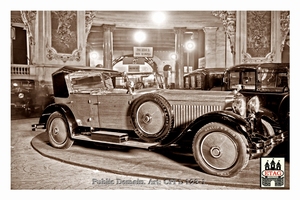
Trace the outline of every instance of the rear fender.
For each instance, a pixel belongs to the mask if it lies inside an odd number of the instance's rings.
[[[45,128],[46,128],[46,124],[48,120],[48,119],[53,112],[59,112],[65,116],[69,123],[70,125],[70,121],[73,125],[77,125],[75,118],[69,107],[64,104],[52,104],[48,106],[47,106],[43,112],[39,120],[39,124],[42,125],[43,123],[44,127]]]

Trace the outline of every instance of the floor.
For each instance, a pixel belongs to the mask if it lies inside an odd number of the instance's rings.
[[[165,180],[153,179],[143,177],[133,176],[111,173],[70,164],[43,156],[32,147],[31,142],[34,137],[41,133],[40,131],[31,131],[31,124],[37,122],[38,118],[32,118],[24,119],[12,118],[11,123],[11,142],[10,146],[11,150],[10,154],[10,178],[9,176],[10,185],[5,184],[4,188],[14,191],[25,190],[64,190],[104,190],[108,191],[117,190],[148,190],[152,191],[179,190],[192,190],[196,191],[201,190],[249,190],[249,188],[225,186],[221,183],[218,185],[202,184],[199,180],[199,184],[181,184],[169,182],[165,182]],[[147,184],[138,184],[140,182],[143,182]],[[137,184],[128,184],[133,182]],[[6,178],[9,174],[5,174]]]

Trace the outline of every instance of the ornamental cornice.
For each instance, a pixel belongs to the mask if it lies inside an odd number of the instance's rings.
[[[25,26],[26,31],[27,29],[27,33],[29,40],[29,44],[31,45],[35,45],[33,34],[32,27],[34,27],[34,25],[36,18],[37,11],[21,11],[21,17],[23,22]]]
[[[114,31],[116,26],[115,25],[107,24],[103,24],[102,27],[105,33],[107,31],[113,32]]]
[[[81,59],[82,48],[80,46],[80,48],[73,51],[72,54],[66,54],[58,53],[54,48],[49,46],[50,45],[46,45],[46,57],[50,60],[62,60],[64,63],[68,61],[74,61],[74,60],[79,62]]]
[[[243,60],[242,58],[242,63],[272,63],[274,60],[275,52],[271,52],[269,53],[264,57],[254,57],[254,58],[249,54],[243,51],[242,50],[242,54]]]
[[[88,36],[90,32],[93,22],[93,20],[95,17],[95,12],[91,11],[86,11],[85,16],[85,27],[86,41],[87,41]]]

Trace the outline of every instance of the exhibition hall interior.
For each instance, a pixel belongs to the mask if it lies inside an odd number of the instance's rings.
[[[221,189],[290,189],[290,64],[290,10],[224,11],[217,10],[167,11],[85,10],[32,10],[28,11],[12,10],[10,14],[10,58],[11,110],[11,189],[158,189]]]

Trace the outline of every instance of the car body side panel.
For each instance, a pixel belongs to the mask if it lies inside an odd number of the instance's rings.
[[[56,103],[60,104],[65,104],[69,106],[69,107],[72,111],[76,121],[80,121],[79,125],[83,126],[98,127],[99,125],[99,121],[96,104],[95,106],[93,102],[97,102],[97,96],[95,96],[87,94],[79,94],[73,95],[75,94],[70,94],[69,98],[57,98],[55,99]]]
[[[132,98],[132,95],[126,94],[127,93],[122,94],[116,93],[109,93],[105,95],[99,95],[97,96],[99,104],[98,107],[98,112],[100,128],[114,129],[127,130],[133,130],[133,128],[131,124],[130,123],[130,116],[129,109]]]

